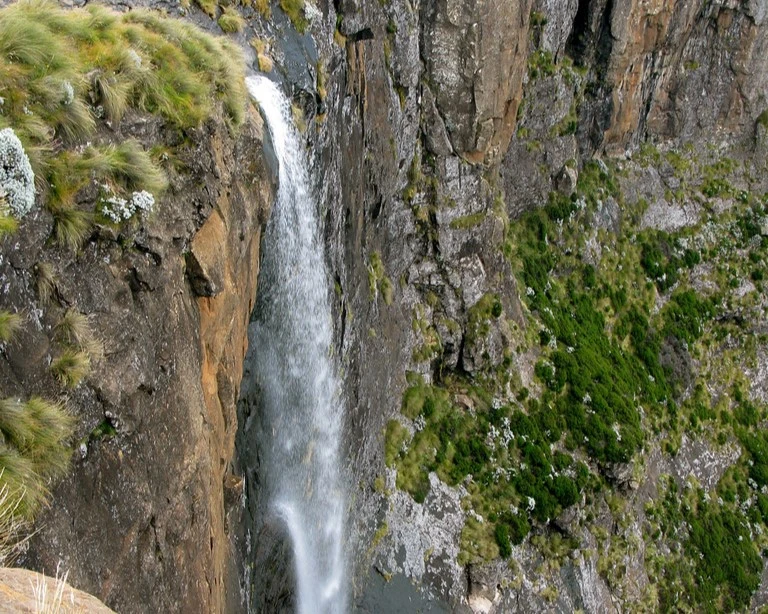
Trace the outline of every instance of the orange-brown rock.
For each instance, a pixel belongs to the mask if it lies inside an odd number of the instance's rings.
[[[55,611],[61,614],[115,614],[113,611],[93,596],[73,588],[63,580],[49,577],[29,570],[16,568],[0,568],[0,614],[39,614],[43,612]]]

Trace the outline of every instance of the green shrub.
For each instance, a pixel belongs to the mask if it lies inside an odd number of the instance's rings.
[[[674,254],[667,235],[663,233],[659,233],[648,238],[642,245],[641,264],[649,278],[655,282],[660,291],[664,291],[673,286],[678,280],[682,263]]]
[[[495,528],[495,537],[497,545],[498,545],[501,558],[506,559],[511,555],[511,549],[509,533],[509,529],[507,525],[503,524],[497,524]]]
[[[692,290],[674,292],[664,310],[664,322],[663,335],[672,335],[690,344],[699,339],[703,333],[705,323],[714,316],[714,306],[711,300],[700,297]]]
[[[703,503],[697,516],[689,515],[687,519],[690,526],[688,548],[696,567],[696,585],[693,598],[707,609],[713,609],[712,604],[716,603],[720,596],[723,611],[734,611],[743,609],[749,605],[752,595],[759,585],[763,564],[742,518],[727,508],[717,508]]]

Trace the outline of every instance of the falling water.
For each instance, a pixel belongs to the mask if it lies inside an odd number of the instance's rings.
[[[329,283],[319,231],[318,207],[307,174],[307,165],[292,123],[290,106],[275,84],[262,76],[247,78],[248,89],[266,117],[279,165],[279,185],[277,197],[265,234],[255,321],[251,334],[257,381],[261,391],[262,430],[259,443],[262,454],[262,472],[269,508],[267,513],[284,525],[290,535],[296,574],[297,609],[300,614],[339,614],[347,611],[347,586],[344,551],[345,499],[340,467],[340,447],[342,408],[332,355],[332,320],[328,293]]]

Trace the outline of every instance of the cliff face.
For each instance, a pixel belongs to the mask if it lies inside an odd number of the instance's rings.
[[[405,443],[399,452],[406,457],[386,468],[382,435],[393,416],[407,425],[406,442],[425,427],[402,417],[403,392],[413,385],[413,373],[452,391],[454,402],[472,415],[484,411],[470,387],[494,380],[501,368],[511,379],[493,390],[493,403],[524,407],[517,395],[541,385],[533,370],[541,351],[529,341],[538,329],[504,250],[516,250],[517,217],[546,204],[551,192],[576,193],[578,170],[590,160],[635,150],[646,139],[703,153],[701,159],[691,163],[687,188],[665,157],[619,167],[632,178],[621,186],[621,206],[601,195],[599,209],[573,248],[585,254],[609,245],[590,232],[630,233],[634,202],[655,203],[642,228],[670,228],[664,216],[681,217],[700,198],[690,190],[706,180],[704,166],[714,163],[711,145],[741,161],[752,151],[765,103],[765,8],[761,3],[604,1],[508,3],[392,2],[384,5],[360,0],[339,2],[323,9],[326,20],[311,25],[322,62],[332,70],[325,107],[330,111],[312,140],[325,185],[338,185],[341,201],[330,198],[326,230],[339,288],[339,332],[350,411],[350,446],[359,489],[355,500],[360,561],[373,563],[386,578],[401,572],[462,611],[535,611],[542,609],[608,611],[616,598],[627,603],[647,598],[649,555],[612,559],[627,571],[628,584],[616,583],[591,551],[604,553],[605,542],[581,534],[574,524],[563,535],[583,540],[569,562],[527,541],[514,555],[516,564],[460,564],[472,502],[470,481],[451,490],[432,472],[425,487],[428,498],[416,500]],[[629,505],[636,511],[659,495],[657,476],[668,473],[684,484],[685,469],[699,453],[710,459],[696,478],[709,475],[713,485],[735,458],[727,449],[709,448],[693,435],[671,461],[651,436],[645,449],[653,459],[640,474],[645,488]],[[611,515],[603,507],[587,525],[610,532]],[[328,44],[330,22],[346,37],[343,50]],[[570,527],[568,519],[536,529],[546,537]],[[631,516],[632,538],[641,539],[644,515]],[[747,190],[759,195],[762,183],[759,162]],[[728,180],[745,187],[745,175]],[[605,476],[610,470],[593,465],[594,472]],[[659,306],[670,297],[660,292]]]
[[[515,257],[525,214],[546,204],[551,192],[573,194],[588,201],[586,162],[631,150],[647,140],[689,147],[702,158],[687,163],[661,153],[598,168],[600,187],[578,238],[550,235],[567,257],[576,252],[599,271],[602,254],[635,252],[616,238],[640,230],[693,228],[706,210],[737,211],[741,190],[758,194],[765,169],[747,157],[765,131],[759,118],[766,108],[768,5],[761,1],[526,0],[522,2],[327,0],[306,7],[307,34],[299,34],[275,3],[270,19],[241,6],[248,23],[240,43],[255,35],[266,45],[305,125],[319,191],[324,195],[325,235],[336,288],[334,310],[348,412],[346,445],[354,486],[355,573],[365,587],[371,565],[385,577],[402,574],[459,611],[612,611],[614,602],[639,604],[652,590],[652,558],[671,543],[645,543],[646,506],[660,496],[662,473],[683,489],[690,472],[711,491],[742,451],[732,430],[716,445],[699,432],[675,441],[678,453],[670,454],[658,427],[640,449],[648,464],[598,463],[582,450],[573,453],[618,499],[591,492],[556,519],[534,522],[535,536],[514,549],[515,565],[501,560],[495,538],[464,532],[473,520],[472,478],[450,486],[432,469],[416,486],[407,480],[424,468],[406,466],[406,440],[425,428],[401,413],[404,392],[419,381],[445,388],[462,415],[477,416],[497,405],[530,410],[526,397],[546,394],[534,367],[548,347],[536,338],[542,325]],[[46,244],[52,223],[42,211],[3,247],[4,308],[27,309],[36,322],[0,364],[6,395],[55,390],[44,364],[53,344],[55,319],[39,309],[32,286],[34,265],[41,260],[54,265],[58,303],[90,315],[106,343],[105,356],[70,399],[80,410],[83,457],[55,495],[23,563],[50,571],[61,557],[74,585],[92,592],[118,611],[216,611],[241,608],[240,577],[228,536],[227,505],[239,500],[241,484],[230,472],[235,431],[257,406],[248,402],[247,364],[239,418],[235,414],[258,265],[258,242],[273,190],[262,160],[260,119],[255,114],[235,141],[217,124],[198,132],[182,156],[189,171],[174,178],[160,213],[122,236],[97,231],[75,258]],[[291,609],[290,560],[278,529],[266,527],[247,562],[263,610]],[[663,347],[671,370],[690,374],[731,350],[725,345],[694,358],[672,342]],[[241,436],[238,454],[251,502],[258,500],[257,454]],[[766,400],[764,350],[753,356],[751,398]],[[406,439],[385,453],[385,433],[392,418],[406,422]],[[727,144],[740,164],[715,178],[711,169]],[[148,144],[161,140],[153,123],[125,127]],[[750,333],[760,334],[759,320],[733,309],[726,318],[750,321]],[[704,273],[735,262],[694,269],[700,288],[715,283]],[[658,312],[671,300],[665,289],[655,299]],[[721,200],[703,206],[702,187]],[[713,386],[713,398],[722,398],[730,384]],[[611,581],[614,566],[623,569],[622,582]],[[190,17],[211,24],[194,6]]]
[[[17,343],[5,347],[3,383],[6,394],[58,395],[58,387],[47,367],[47,357],[56,352],[56,315],[65,305],[87,315],[104,346],[104,355],[68,400],[78,417],[77,438],[80,443],[73,472],[52,493],[54,505],[43,512],[23,564],[51,572],[60,561],[72,584],[90,592],[121,612],[224,610],[228,598],[238,599],[237,581],[232,585],[233,552],[225,522],[225,507],[236,501],[243,484],[230,474],[237,423],[235,409],[247,341],[246,330],[255,295],[260,234],[271,204],[272,186],[261,155],[262,122],[253,112],[237,138],[232,138],[222,124],[213,122],[192,134],[192,144],[179,149],[170,189],[153,216],[117,234],[105,228],[96,230],[76,256],[45,243],[51,229],[50,216],[39,209],[3,247],[2,276],[9,308],[26,309],[32,323]],[[54,272],[54,305],[42,305],[35,293],[35,263],[50,262]],[[140,119],[122,126],[123,135],[137,135],[149,148],[170,138],[156,124]]]

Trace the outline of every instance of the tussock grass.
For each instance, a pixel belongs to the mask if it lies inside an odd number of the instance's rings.
[[[33,437],[21,451],[25,456],[34,462],[37,473],[47,478],[57,478],[63,476],[69,468],[71,456],[71,450],[66,444],[74,429],[74,419],[60,403],[51,403],[38,397],[34,397],[25,403],[25,409],[33,425]]]
[[[280,0],[279,5],[289,18],[298,32],[304,33],[308,25],[307,21],[304,15],[304,8],[305,0]]]
[[[159,193],[168,185],[162,172],[137,142],[132,140],[116,146],[76,147],[95,137],[100,116],[116,124],[131,110],[160,115],[170,124],[182,130],[198,127],[209,118],[222,114],[233,131],[244,121],[246,104],[242,53],[237,46],[225,39],[213,37],[193,25],[142,9],[122,14],[92,4],[84,9],[64,10],[51,0],[22,0],[0,10],[0,78],[3,100],[0,110],[0,128],[11,127],[22,142],[29,157],[44,201],[56,218],[56,238],[65,245],[78,246],[87,232],[84,225],[92,223],[87,213],[73,210],[77,193],[91,181],[114,183],[123,190]],[[242,18],[229,8],[222,17],[227,28],[242,27]],[[0,220],[0,235],[13,228]]]
[[[61,245],[73,250],[79,249],[91,229],[91,223],[94,216],[89,212],[73,208],[63,207],[52,210],[54,221],[54,231],[57,242]]]
[[[90,358],[86,352],[65,349],[60,356],[53,361],[50,368],[52,372],[59,380],[62,384],[72,388],[76,387],[80,382],[90,371]]]
[[[35,472],[34,462],[24,457],[20,452],[5,444],[0,444],[0,467],[2,471],[0,478],[0,487],[5,487],[8,491],[9,500],[15,506],[11,514],[23,518],[31,518],[45,501],[48,495],[48,491],[44,479]]]
[[[269,19],[271,16],[271,9],[270,5],[269,0],[254,0],[255,7],[264,19]]]
[[[14,218],[8,215],[0,213],[0,238],[7,234],[11,234],[15,232],[18,227],[18,221]]]
[[[100,148],[94,147],[87,148],[82,157],[75,163],[76,173],[85,175],[92,174],[98,177],[110,179],[119,186],[129,191],[144,190],[158,194],[167,188],[167,180],[165,174],[153,161],[151,157],[135,139],[129,139],[117,145],[109,145]]]
[[[26,522],[16,514],[22,500],[17,496],[12,496],[8,485],[2,483],[3,469],[0,470],[0,566],[11,567],[20,553],[20,547],[26,539],[23,535],[27,529]]]
[[[12,313],[5,310],[0,310],[0,341],[6,343],[12,341],[21,328],[23,323],[23,319],[21,315],[17,313]]]
[[[35,276],[35,287],[38,300],[44,305],[48,304],[56,289],[57,282],[53,267],[50,263],[44,262],[37,262],[34,268]]]
[[[71,448],[67,445],[74,428],[74,419],[61,403],[54,403],[35,397],[25,402],[10,398],[0,400],[0,560],[2,556],[3,540],[8,537],[9,521],[12,529],[17,520],[32,517],[48,495],[47,482],[65,474],[69,467],[71,459]]]
[[[120,79],[115,75],[111,76],[99,71],[94,74],[92,81],[92,86],[94,93],[98,96],[98,100],[103,108],[106,116],[108,120],[114,123],[119,123],[129,107],[132,85],[130,81]]]
[[[3,441],[19,450],[24,449],[34,436],[34,427],[33,420],[20,399],[8,398],[0,400],[0,433],[2,433]]]
[[[88,317],[74,309],[70,308],[64,314],[56,326],[56,333],[58,338],[64,342],[84,351],[93,359],[99,359],[103,354],[103,344],[94,333]]]
[[[216,0],[195,0],[195,2],[210,18],[215,18],[218,4]]]
[[[234,33],[241,32],[245,25],[245,21],[236,9],[229,7],[225,7],[222,14],[219,18],[217,23],[222,30],[227,33]]]

